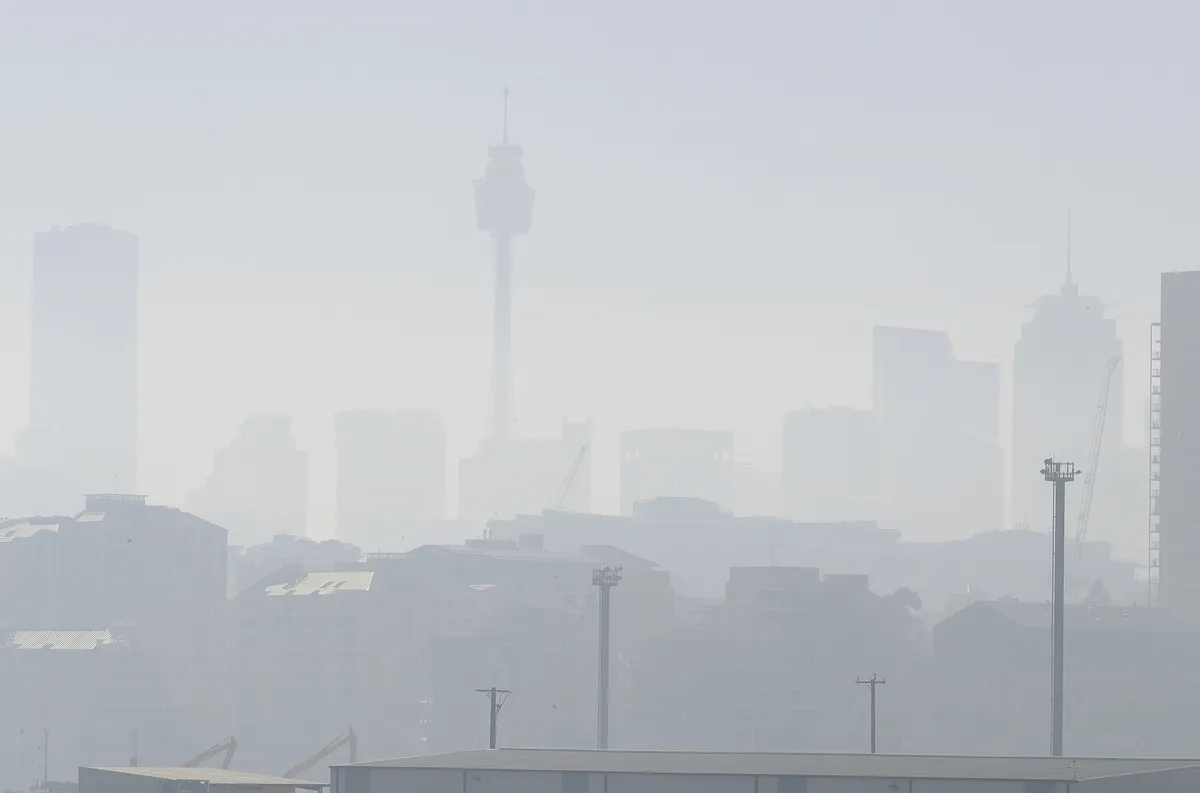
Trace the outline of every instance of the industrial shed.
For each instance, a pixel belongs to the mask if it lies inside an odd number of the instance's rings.
[[[79,793],[295,793],[299,791],[321,791],[327,784],[219,769],[182,767],[130,767],[116,768],[80,767],[79,772]]]
[[[652,751],[545,750],[503,749],[473,751],[337,766],[332,769],[332,793],[1143,793],[1178,793],[1200,789],[1200,759],[1106,759],[827,754],[788,754]]]

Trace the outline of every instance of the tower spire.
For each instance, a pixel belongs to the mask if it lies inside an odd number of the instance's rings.
[[[504,100],[503,123],[503,132],[502,145],[508,145],[508,113],[509,89],[506,85],[503,92]]]

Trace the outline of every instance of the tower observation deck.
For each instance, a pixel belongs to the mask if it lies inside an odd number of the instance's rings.
[[[501,144],[490,147],[488,164],[483,178],[474,181],[475,201],[478,228],[490,234],[494,241],[494,301],[491,426],[491,438],[497,441],[507,441],[512,424],[511,331],[511,282],[513,266],[512,244],[514,237],[527,234],[531,226],[534,192],[525,180],[521,148],[508,141],[507,116],[508,93],[506,89],[503,138]]]

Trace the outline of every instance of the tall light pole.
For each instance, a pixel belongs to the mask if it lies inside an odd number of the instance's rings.
[[[878,685],[886,684],[886,680],[873,674],[870,679],[856,678],[856,684],[868,685],[870,692],[870,753],[876,754],[876,690]]]
[[[609,680],[611,589],[616,586],[621,579],[621,567],[606,567],[598,570],[594,570],[592,584],[600,589],[599,608],[599,644],[597,749],[608,749],[609,717]]]
[[[1066,484],[1075,480],[1077,472],[1073,463],[1056,461],[1051,458],[1047,458],[1041,471],[1046,481],[1053,483],[1053,582],[1052,623],[1051,738],[1051,756],[1061,757],[1063,748],[1064,648],[1065,553],[1065,504]]]

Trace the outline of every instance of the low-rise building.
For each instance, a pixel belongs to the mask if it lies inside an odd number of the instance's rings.
[[[722,793],[1111,793],[1130,791],[1183,791],[1200,784],[1200,760],[1137,760],[1031,757],[961,757],[870,754],[781,754],[713,752],[511,750],[473,751],[340,766],[333,769],[332,793],[387,793],[407,791],[426,793]]]

